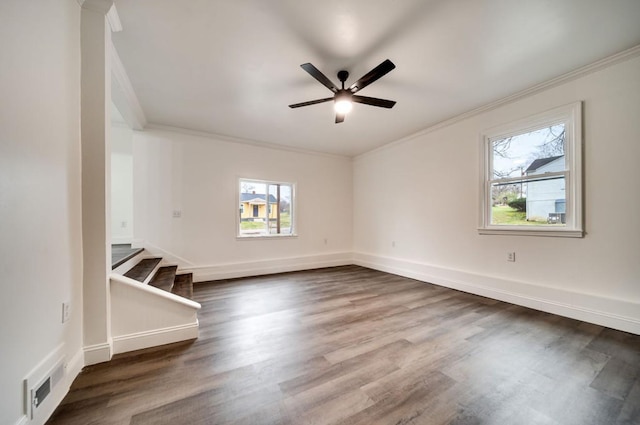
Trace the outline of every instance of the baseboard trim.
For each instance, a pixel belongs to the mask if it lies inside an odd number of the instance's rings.
[[[423,263],[362,253],[354,253],[353,264],[434,284],[531,308],[640,335],[640,304],[632,302],[545,286],[537,285],[439,267]]]
[[[39,425],[43,424],[48,420],[67,394],[71,385],[84,366],[84,350],[80,347],[70,359],[65,349],[65,345],[63,342],[54,349],[31,370],[23,380],[23,400],[24,408],[23,415],[18,420],[16,425],[27,424]],[[36,408],[30,404],[30,391],[49,377],[50,379],[50,392],[40,405]],[[58,373],[62,367],[62,374]]]
[[[14,424],[17,425],[27,425],[29,421],[28,417],[25,415],[24,415]]]
[[[108,361],[111,359],[113,351],[112,350],[112,343],[103,343],[83,347],[85,348],[83,349],[84,355],[84,365],[91,365]]]
[[[84,362],[84,353],[83,349],[79,349],[76,353],[66,365],[66,371],[67,387],[70,387],[74,380],[80,373],[85,365]]]
[[[351,252],[340,252],[338,253],[324,254],[290,258],[238,263],[204,266],[181,268],[180,271],[184,273],[192,272],[194,283],[244,277],[264,275],[329,267],[343,266],[353,264]]]
[[[84,366],[84,353],[82,348],[80,348],[69,361],[65,363],[65,372],[63,384],[59,388],[55,390],[54,407],[48,412],[46,420],[49,419],[55,410],[60,404],[68,393],[72,383],[79,374]]]
[[[197,339],[199,332],[199,324],[197,320],[192,324],[169,327],[148,331],[113,337],[113,344],[114,354],[117,354],[176,342]]]

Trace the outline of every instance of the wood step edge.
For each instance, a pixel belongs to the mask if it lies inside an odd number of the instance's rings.
[[[177,274],[174,280],[174,284],[171,292],[177,295],[188,299],[193,300],[193,273],[189,272],[190,273],[185,273]]]
[[[138,248],[126,256],[112,264],[112,270],[114,270],[128,261],[133,258],[140,254],[144,251],[144,248]]]
[[[158,269],[151,280],[149,281],[149,285],[153,286],[157,288],[162,289],[170,293],[173,287],[177,269],[179,267],[176,265],[170,265],[168,266],[163,266]]]
[[[134,266],[128,271],[124,275],[124,276],[138,281],[144,284],[148,283],[148,282],[159,267],[161,262],[162,258],[158,257],[154,257],[152,258],[148,258],[142,259]]]

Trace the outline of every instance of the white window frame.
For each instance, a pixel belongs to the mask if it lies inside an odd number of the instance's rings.
[[[582,102],[578,102],[563,106],[517,121],[485,130],[480,136],[481,155],[480,176],[480,220],[478,230],[479,234],[486,235],[548,236],[565,237],[584,237],[583,226],[582,155]],[[559,173],[565,177],[566,222],[564,227],[553,226],[497,225],[491,223],[491,184],[494,179],[493,175],[493,141],[533,131],[561,123],[565,124],[565,159],[566,171]]]
[[[235,210],[236,222],[236,240],[254,240],[280,238],[297,238],[297,225],[296,220],[297,216],[296,211],[297,205],[296,182],[290,182],[266,180],[242,177],[238,177],[236,183],[236,206]],[[286,185],[291,187],[291,200],[290,204],[291,226],[291,233],[287,234],[254,234],[248,235],[240,233],[240,229],[241,219],[239,211],[241,187],[242,182],[249,182],[258,184],[275,185]],[[267,221],[270,214],[269,213],[268,192],[265,197],[267,216]]]

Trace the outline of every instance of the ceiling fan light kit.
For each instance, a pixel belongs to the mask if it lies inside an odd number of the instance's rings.
[[[341,90],[334,96],[335,102],[334,108],[336,113],[341,114],[345,114],[351,111],[353,105],[352,94],[347,90]]]
[[[301,65],[303,69],[318,81],[334,93],[333,97],[320,99],[289,105],[290,108],[295,108],[327,102],[333,100],[336,114],[336,123],[340,123],[344,121],[345,115],[350,112],[353,106],[353,102],[365,104],[378,107],[388,108],[392,108],[396,102],[391,100],[355,95],[355,93],[374,82],[395,68],[395,65],[388,59],[373,69],[347,88],[344,86],[349,74],[346,70],[339,71],[337,76],[342,85],[340,89],[328,78],[314,66],[310,63],[306,63]]]

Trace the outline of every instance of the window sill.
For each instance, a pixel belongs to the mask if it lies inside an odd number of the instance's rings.
[[[239,241],[258,240],[282,239],[295,239],[299,236],[296,234],[275,234],[273,235],[245,235],[241,236],[237,235],[235,239]]]
[[[478,228],[478,233],[481,235],[500,235],[523,236],[561,237],[581,238],[585,236],[583,230],[561,229],[540,228],[532,229],[526,229],[513,227],[503,228],[497,228],[494,227],[490,228]]]

